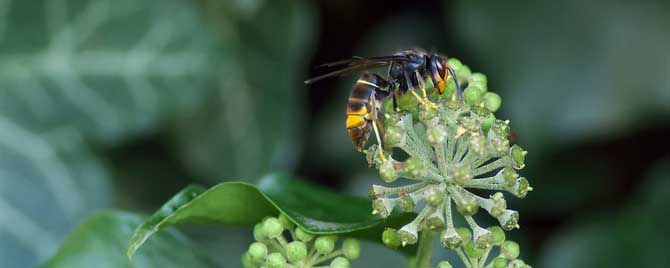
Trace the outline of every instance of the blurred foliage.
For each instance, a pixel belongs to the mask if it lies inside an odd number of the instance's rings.
[[[642,186],[631,203],[620,209],[611,209],[590,214],[572,223],[565,229],[553,235],[548,244],[543,248],[541,257],[542,261],[538,266],[548,268],[569,267],[667,267],[670,263],[670,258],[667,254],[667,241],[668,235],[667,224],[670,220],[670,216],[667,212],[670,202],[667,198],[670,192],[670,159],[664,159],[655,165],[642,182]]]
[[[537,154],[542,147],[555,147],[588,139],[603,138],[625,134],[638,127],[647,126],[670,115],[670,84],[665,78],[670,71],[666,48],[670,45],[670,36],[665,34],[670,23],[670,4],[665,1],[646,1],[642,3],[626,1],[567,1],[520,1],[517,6],[502,2],[471,2],[459,1],[448,11],[452,27],[466,49],[473,52],[473,60],[480,63],[485,73],[492,73],[492,84],[501,86],[505,93],[503,112],[518,121],[515,126],[521,140]]]
[[[105,268],[116,268],[125,267],[130,268],[169,267],[191,267],[198,268],[221,267],[206,257],[195,245],[189,242],[183,235],[173,230],[169,232],[163,232],[155,236],[146,249],[138,254],[130,261],[124,253],[133,231],[141,222],[144,216],[130,213],[111,210],[94,213],[79,225],[63,243],[56,254],[41,266],[47,268],[88,268],[92,267]]]
[[[631,198],[630,193],[660,190],[662,186],[641,186],[652,162],[668,154],[666,138],[670,113],[669,44],[670,6],[667,1],[527,1],[505,2],[463,1],[360,1],[176,0],[158,1],[66,0],[32,1],[0,0],[0,259],[3,267],[30,267],[50,256],[67,233],[93,209],[112,206],[151,208],[193,179],[210,184],[228,178],[249,179],[274,170],[290,171],[297,165],[312,178],[333,185],[339,184],[323,178],[339,180],[349,191],[363,196],[378,174],[365,166],[364,157],[353,150],[345,134],[343,114],[354,76],[315,85],[308,100],[302,84],[313,48],[319,49],[316,63],[358,55],[363,56],[387,54],[406,47],[419,46],[460,58],[489,76],[489,86],[503,97],[502,117],[513,119],[519,143],[530,151],[528,177],[534,181],[536,191],[529,201],[509,204],[525,211],[519,239],[530,262],[554,268],[551,258],[566,258],[566,266],[633,264],[633,260],[659,257],[658,251],[637,251],[645,240],[656,246],[660,241],[649,221],[662,225],[663,199]],[[240,234],[235,231],[216,236],[209,229],[194,236],[206,245],[205,251],[234,256],[245,246],[250,233]],[[401,258],[388,250],[376,248],[359,260],[367,266]],[[621,241],[637,255],[621,261],[588,259],[586,255],[629,254],[614,246]],[[657,169],[656,185],[670,177],[668,169]],[[561,228],[566,220],[569,224],[545,246],[544,237]],[[328,18],[322,18],[317,26],[317,4]],[[636,266],[659,266],[647,261],[639,261]],[[318,57],[323,53],[332,53],[327,60]],[[593,210],[605,211],[593,217]]]
[[[298,66],[305,64],[310,13],[303,3],[259,2],[252,6],[243,1],[232,1],[235,5],[221,5],[215,10],[209,6],[183,1],[18,1],[0,0],[0,137],[0,171],[0,258],[7,267],[29,267],[48,257],[71,228],[93,209],[110,206],[113,198],[112,173],[98,153],[124,144],[136,138],[155,134],[166,129],[189,170],[199,178],[211,181],[263,173],[271,169],[288,169],[295,161],[295,151],[289,150],[298,138],[297,125],[300,121],[291,119],[300,109]],[[242,47],[242,43],[262,41],[253,46]],[[210,23],[223,17],[232,21]],[[137,176],[122,170],[124,176]],[[125,185],[115,185],[121,191]],[[119,196],[122,202],[129,197]]]
[[[303,118],[303,74],[310,52],[309,39],[313,31],[314,14],[309,5],[301,1],[223,1],[201,0],[200,5],[221,44],[218,52],[208,56],[220,62],[211,72],[216,76],[211,80],[219,89],[195,115],[181,116],[177,125],[175,139],[182,158],[192,172],[211,181],[234,177],[238,179],[254,178],[270,170],[288,170],[294,166],[300,151],[301,125]]]

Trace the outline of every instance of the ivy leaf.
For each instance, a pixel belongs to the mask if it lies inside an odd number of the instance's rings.
[[[192,110],[212,91],[206,86],[211,76],[208,53],[216,44],[201,22],[193,6],[184,1],[135,1],[131,0],[71,1],[58,0],[26,1],[0,0],[0,130],[0,225],[0,259],[5,267],[31,267],[48,257],[71,229],[91,211],[110,205],[110,173],[88,144],[112,146],[138,135],[154,132],[174,115]]]
[[[89,217],[77,227],[63,243],[54,255],[41,266],[47,268],[87,268],[91,267],[106,268],[119,268],[124,267],[135,268],[161,267],[165,268],[176,267],[192,267],[196,268],[219,267],[215,263],[204,256],[181,234],[175,231],[159,233],[148,244],[147,249],[140,253],[131,261],[123,254],[127,240],[132,234],[133,229],[137,227],[142,221],[142,216],[126,212],[109,210],[95,213]]]
[[[409,221],[412,217],[404,214],[392,216],[386,220],[371,214],[371,200],[364,198],[340,195],[284,174],[273,174],[262,177],[257,186],[243,182],[227,182],[221,183],[207,190],[198,186],[190,186],[178,193],[138,228],[130,241],[127,254],[130,258],[145,242],[157,232],[170,226],[186,223],[200,223],[251,226],[260,221],[266,216],[277,216],[280,211],[285,214],[295,223],[308,232],[318,234],[332,234],[351,233],[351,236],[367,239],[380,243],[381,233],[385,226],[397,227]]]
[[[208,79],[214,75],[209,71],[213,62],[206,54],[217,44],[205,30],[195,9],[184,1],[124,1],[10,1],[4,1],[7,8],[0,17],[0,24],[6,27],[0,34],[0,113],[33,132],[43,132],[64,126],[74,127],[86,138],[102,144],[116,144],[132,136],[153,131],[170,117],[193,109],[209,94]]]
[[[0,257],[4,267],[31,267],[50,256],[61,241],[72,228],[91,211],[107,206],[110,202],[109,175],[98,159],[88,148],[77,131],[66,128],[43,135],[35,134],[0,114],[0,190]]]

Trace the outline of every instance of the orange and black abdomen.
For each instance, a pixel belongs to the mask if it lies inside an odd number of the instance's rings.
[[[377,84],[378,79],[374,74],[365,73],[357,81],[349,97],[346,112],[346,126],[350,140],[351,140],[356,150],[361,151],[367,140],[370,134],[375,102],[377,101],[375,94],[375,92],[379,87]]]

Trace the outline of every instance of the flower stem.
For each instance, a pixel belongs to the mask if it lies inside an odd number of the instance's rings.
[[[432,267],[431,265],[436,235],[436,232],[428,230],[421,231],[421,236],[418,247],[417,251],[416,264],[415,268],[428,268]]]

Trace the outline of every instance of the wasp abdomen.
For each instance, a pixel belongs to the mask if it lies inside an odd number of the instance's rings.
[[[369,137],[371,130],[371,122],[374,118],[373,114],[377,112],[379,108],[377,107],[375,93],[380,87],[377,83],[378,78],[375,74],[364,73],[357,82],[352,91],[349,98],[346,113],[346,126],[350,140],[351,140],[356,150],[361,151]]]

